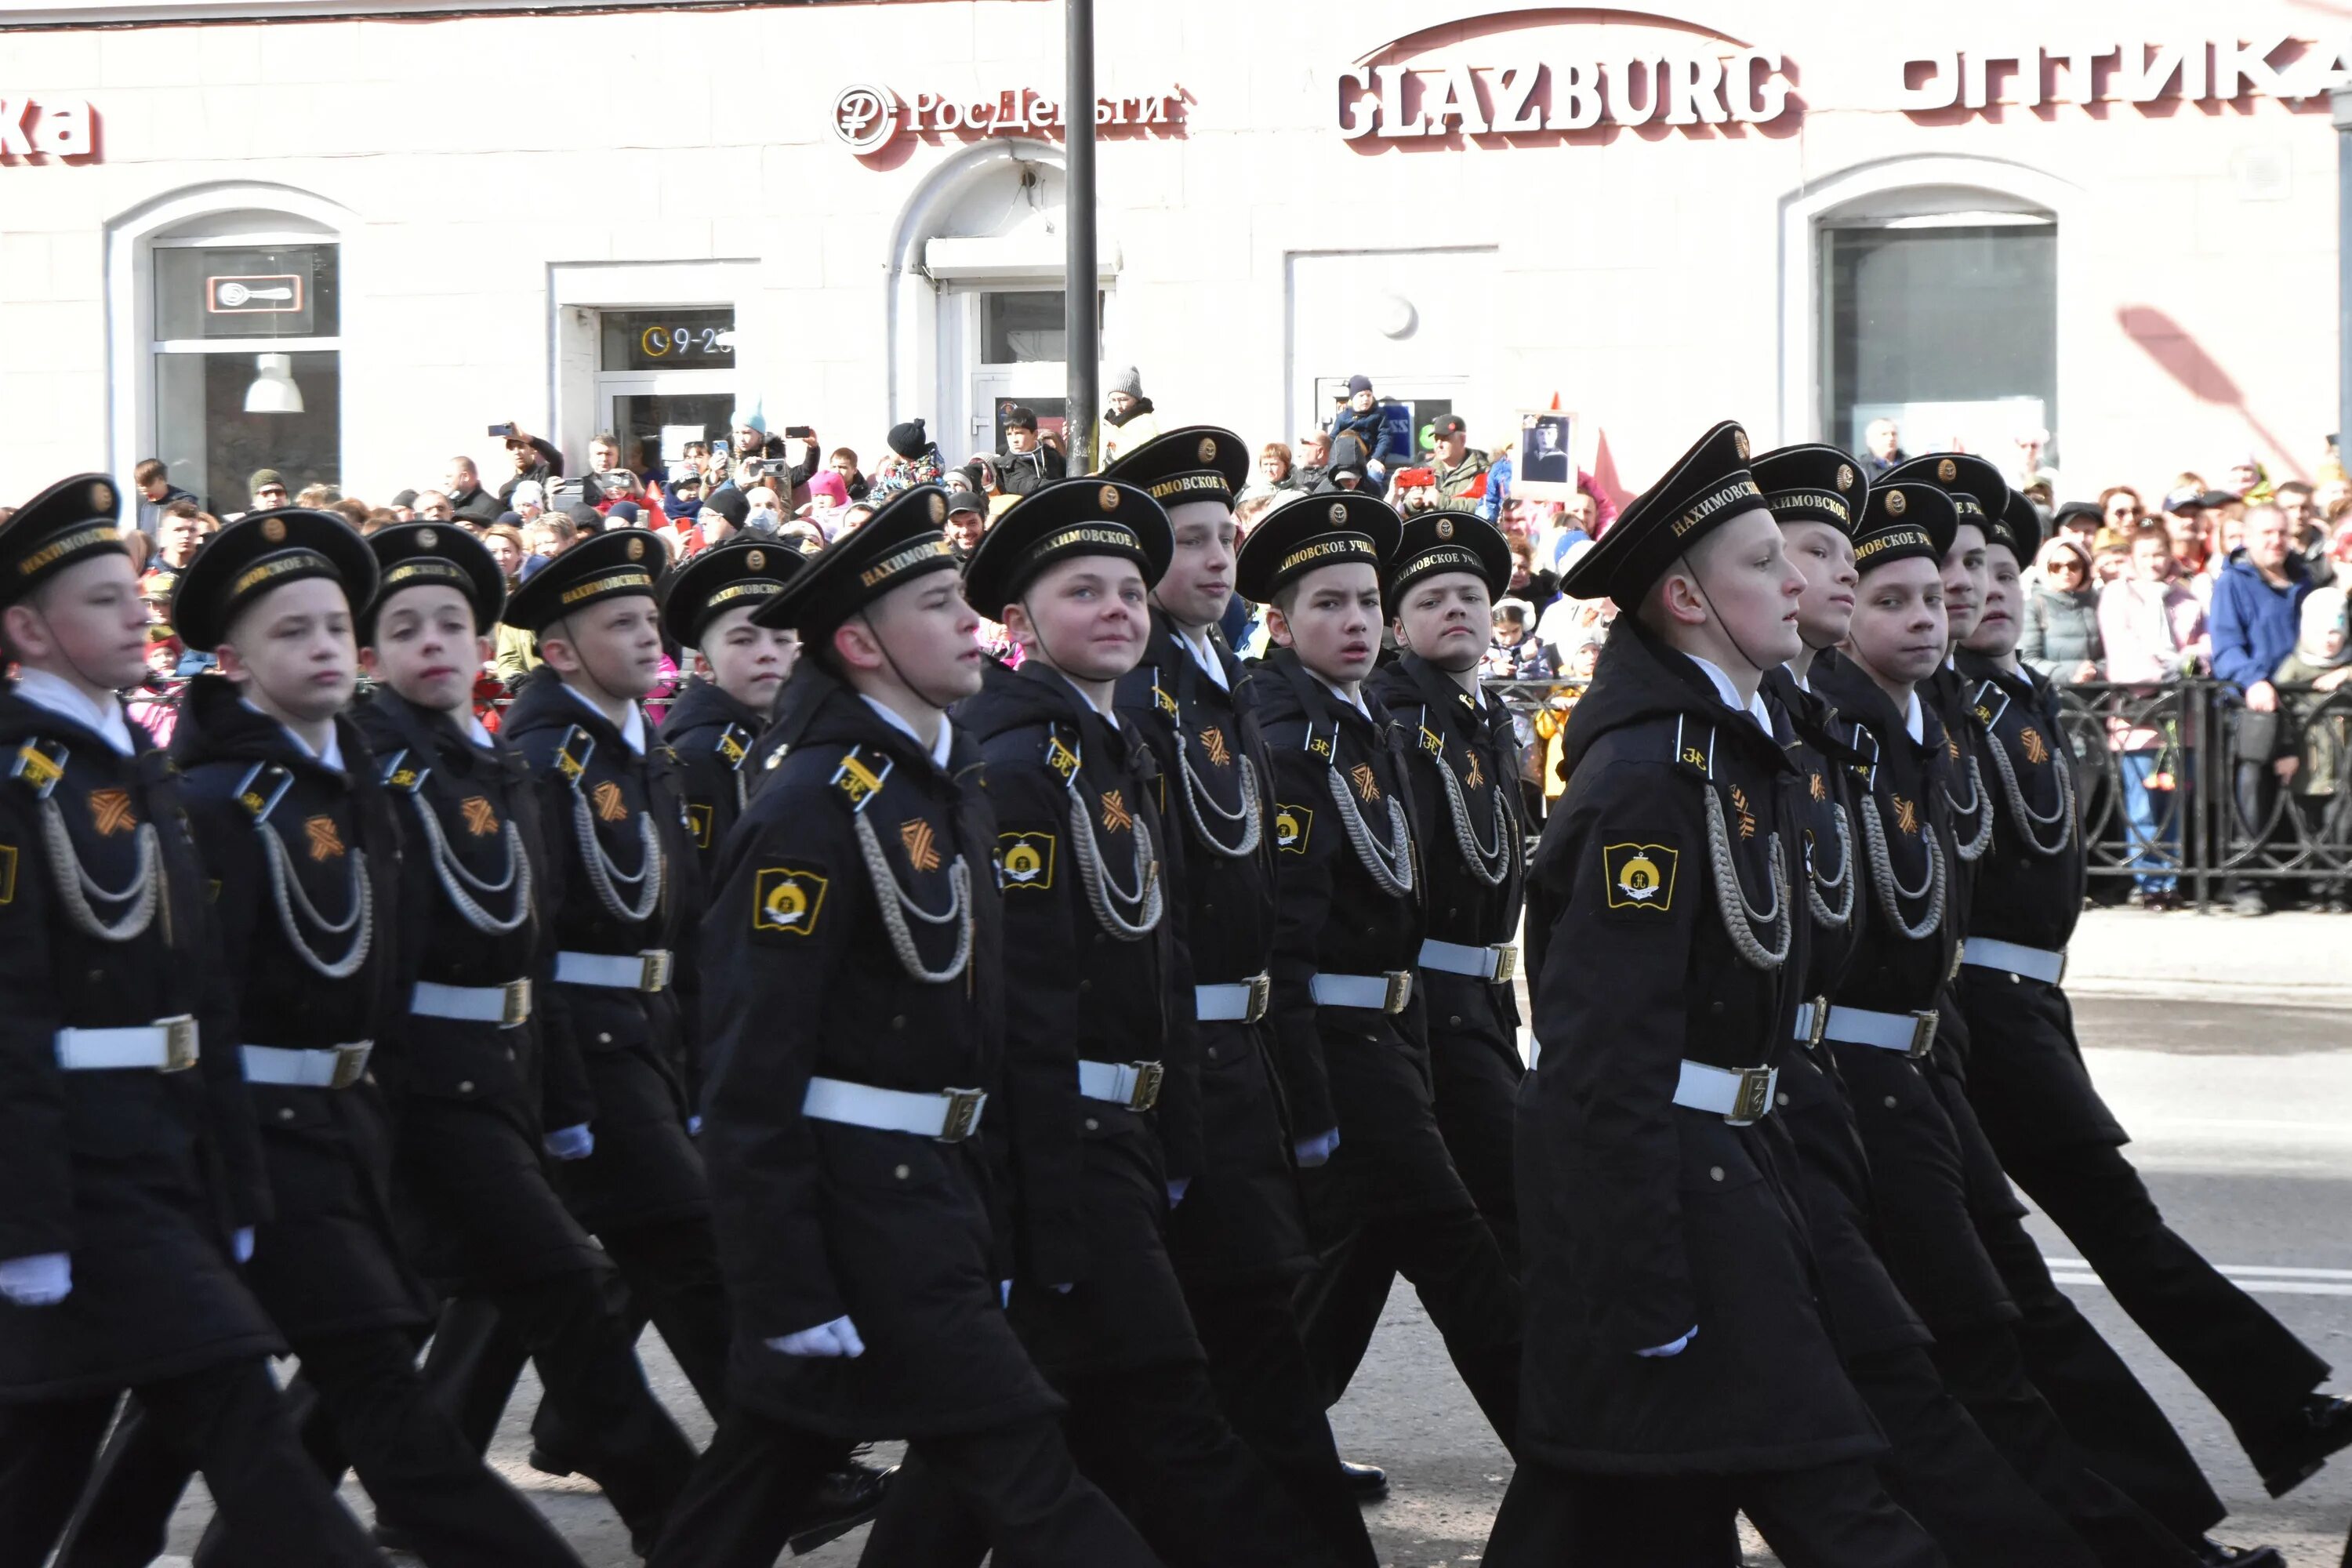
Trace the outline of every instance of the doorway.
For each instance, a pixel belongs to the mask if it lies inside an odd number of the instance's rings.
[[[738,397],[734,337],[735,312],[730,307],[673,310],[614,310],[600,312],[596,386],[598,429],[612,431],[621,442],[624,463],[643,475],[661,477],[684,461],[687,442],[726,440]]]

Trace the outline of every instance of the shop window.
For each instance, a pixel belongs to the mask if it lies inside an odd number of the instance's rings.
[[[231,238],[157,240],[152,249],[152,337],[154,453],[168,464],[173,481],[197,494],[207,510],[226,515],[250,509],[249,476],[266,467],[282,474],[291,497],[311,484],[341,484],[341,312],[338,245]]]
[[[1995,212],[1909,215],[1852,226],[1841,224],[1820,229],[1822,427],[1827,439],[1859,453],[1869,424],[1882,416],[1896,420],[1906,452],[1931,451],[1958,440],[1972,450],[2006,455],[2020,430],[2057,427],[2057,224],[2049,217]]]

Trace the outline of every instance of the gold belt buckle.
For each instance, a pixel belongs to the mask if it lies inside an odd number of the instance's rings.
[[[1244,1018],[1244,1023],[1255,1023],[1265,1017],[1270,999],[1270,973],[1262,973],[1251,977],[1245,984],[1249,993]]]
[[[1831,1011],[1831,1003],[1825,994],[1811,998],[1810,1005],[1812,1010],[1810,1029],[1803,1042],[1809,1050],[1816,1048],[1823,1042]]]
[[[1494,944],[1490,950],[1494,955],[1492,982],[1496,984],[1507,984],[1513,980],[1517,973],[1518,952],[1516,944]]]
[[[1738,1125],[1752,1123],[1769,1110],[1773,1074],[1769,1068],[1753,1067],[1740,1069],[1741,1079],[1732,1111],[1725,1118],[1727,1122]]]
[[[936,1141],[950,1143],[961,1142],[970,1135],[978,1120],[986,1096],[984,1091],[977,1089],[949,1089],[940,1091],[949,1103],[941,1131]]]
[[[164,1030],[164,1060],[159,1071],[169,1073],[185,1070],[197,1065],[200,1054],[198,1023],[193,1016],[182,1015],[158,1020],[157,1025]]]
[[[1927,1058],[1932,1051],[1938,1015],[1935,1008],[1913,1012],[1914,1024],[1913,1036],[1906,1056],[1915,1061]]]
[[[364,1077],[372,1048],[372,1043],[340,1044],[333,1048],[337,1058],[334,1071],[329,1086],[332,1090],[349,1089]]]
[[[502,987],[501,1027],[516,1026],[526,1021],[530,1016],[532,1005],[531,981],[527,977],[506,982]]]
[[[1127,1103],[1128,1109],[1139,1112],[1151,1110],[1156,1104],[1164,1078],[1164,1068],[1160,1061],[1138,1061],[1128,1064],[1136,1075],[1134,1088]]]
[[[1387,987],[1382,1011],[1391,1015],[1402,1013],[1409,1004],[1412,987],[1412,974],[1411,971],[1384,972]]]
[[[656,993],[666,988],[669,982],[672,963],[672,955],[669,950],[645,950],[640,953],[642,971],[638,990],[647,993]]]

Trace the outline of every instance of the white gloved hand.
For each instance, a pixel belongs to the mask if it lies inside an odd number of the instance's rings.
[[[586,1158],[593,1152],[594,1142],[593,1131],[587,1123],[548,1131],[543,1137],[543,1146],[548,1154],[558,1161],[570,1162]]]
[[[1188,1191],[1192,1177],[1171,1177],[1165,1183],[1170,1205],[1171,1210],[1181,1205]]]
[[[30,1256],[0,1261],[0,1294],[17,1306],[31,1308],[49,1306],[64,1300],[72,1289],[69,1254],[58,1253]]]
[[[1309,1138],[1299,1140],[1295,1143],[1295,1152],[1298,1164],[1304,1168],[1314,1168],[1327,1163],[1340,1143],[1340,1133],[1335,1128]]]
[[[850,1319],[845,1315],[824,1324],[765,1342],[769,1348],[789,1356],[832,1358],[854,1358],[864,1354],[865,1346]]]
[[[1673,1341],[1662,1345],[1635,1352],[1637,1355],[1643,1358],[1669,1358],[1678,1355],[1686,1348],[1698,1331],[1697,1326],[1694,1326],[1691,1330]]]
[[[255,1227],[242,1226],[235,1230],[232,1237],[233,1255],[239,1266],[249,1262],[254,1252],[256,1237]]]

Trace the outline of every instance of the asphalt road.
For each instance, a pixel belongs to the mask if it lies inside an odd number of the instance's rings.
[[[2081,1033],[2096,1079],[2136,1141],[2132,1153],[2172,1224],[2343,1373],[2336,1385],[2352,1390],[2352,1012],[2179,998],[2148,1002],[2096,995],[2078,1003]],[[1462,1388],[1409,1288],[1398,1288],[1361,1374],[1331,1416],[1343,1453],[1389,1468],[1394,1495],[1369,1513],[1375,1542],[1392,1568],[1447,1568],[1477,1563],[1510,1466]],[[2295,1568],[2336,1568],[2352,1509],[2352,1455],[2281,1500],[2269,1500],[2218,1415],[2137,1330],[2088,1274],[2065,1239],[2037,1217],[2033,1224],[2062,1280],[2178,1423],[2234,1516],[2219,1533],[2231,1542],[2276,1542]],[[608,1509],[590,1486],[541,1477],[525,1466],[529,1381],[493,1451],[499,1467],[560,1524],[591,1568],[626,1568],[635,1561]],[[698,1442],[709,1425],[657,1341],[648,1338],[646,1358],[658,1387]],[[817,1568],[846,1568],[857,1561],[863,1531],[800,1561]],[[197,1489],[176,1521],[173,1551],[190,1551],[207,1510]],[[363,1511],[366,1499],[353,1487],[346,1495]]]

